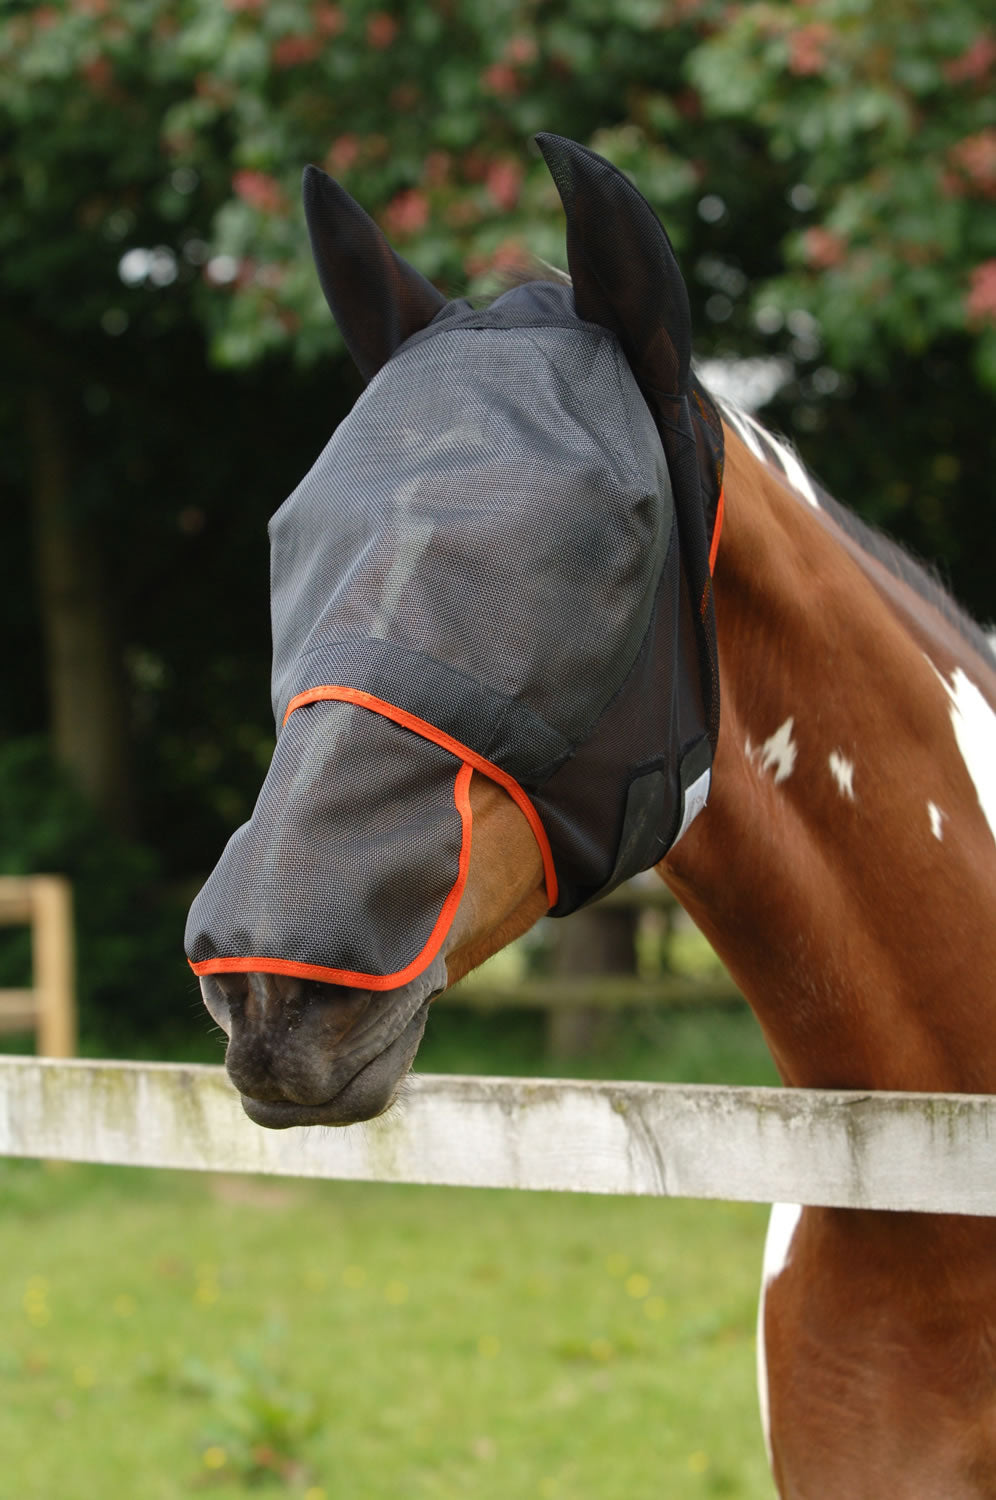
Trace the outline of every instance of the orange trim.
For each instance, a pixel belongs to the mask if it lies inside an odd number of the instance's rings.
[[[724,516],[725,505],[724,500],[725,491],[721,485],[717,505],[717,509],[709,556],[709,571],[711,575],[714,570],[715,561],[718,551]]]
[[[364,691],[342,686],[319,686],[295,695],[289,703],[282,723],[298,708],[317,701],[342,701],[366,708],[387,718],[440,746],[503,787],[518,805],[532,828],[541,852],[549,907],[556,906],[558,889],[553,857],[545,830],[537,812],[526,793],[510,775],[460,742],[426,721]]]
[[[449,930],[464,890],[470,861],[472,838],[472,814],[469,792],[473,766],[465,762],[459,767],[454,784],[454,801],[461,818],[462,838],[456,879],[441,908],[427,943],[417,957],[403,969],[388,975],[367,974],[286,960],[263,957],[234,958],[220,957],[189,964],[197,975],[238,972],[265,972],[378,991],[399,988],[421,973],[436,956]]]

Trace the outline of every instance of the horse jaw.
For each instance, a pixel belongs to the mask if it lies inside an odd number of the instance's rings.
[[[376,1117],[395,1103],[419,1047],[433,997],[529,928],[547,909],[541,855],[525,816],[500,786],[476,776],[470,790],[473,824],[472,852],[464,894],[442,949],[422,973],[397,990],[372,991],[260,972],[202,976],[201,992],[207,1010],[229,1038],[225,1064],[247,1114],[255,1123],[271,1128],[318,1124],[345,1125]]]

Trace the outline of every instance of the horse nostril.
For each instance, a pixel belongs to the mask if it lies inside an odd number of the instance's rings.
[[[207,975],[200,978],[201,997],[206,1009],[214,1022],[230,1037],[233,1023],[233,1010],[237,1009],[244,1001],[246,990],[246,976],[239,974],[216,976]]]

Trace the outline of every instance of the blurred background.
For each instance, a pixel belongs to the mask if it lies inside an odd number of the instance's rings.
[[[529,137],[541,128],[581,139],[628,171],[664,219],[689,285],[699,363],[707,379],[789,436],[828,489],[929,559],[978,618],[993,615],[996,346],[996,41],[986,0],[743,0],[414,0],[408,4],[314,0],[7,0],[0,17],[0,480],[2,487],[0,875],[65,874],[74,887],[81,1052],[219,1059],[181,951],[185,906],[234,827],[248,816],[270,755],[267,520],[315,458],[361,389],[316,285],[298,199],[302,165],[316,161],[345,184],[415,264],[450,295],[485,294],[531,254],[564,266],[562,209]],[[20,1333],[0,1365],[40,1391],[34,1414],[73,1424],[88,1401],[134,1399],[136,1425],[173,1408],[193,1458],[141,1473],[143,1491],[170,1496],[209,1482],[223,1494],[263,1480],[322,1495],[533,1495],[768,1494],[749,1378],[755,1261],[716,1261],[721,1247],[756,1246],[762,1220],[753,1210],[666,1204],[698,1225],[688,1259],[661,1243],[662,1206],[557,1205],[560,1228],[518,1264],[515,1296],[454,1337],[439,1413],[429,1396],[425,1325],[397,1334],[410,1289],[436,1257],[417,1237],[435,1221],[465,1281],[437,1277],[417,1304],[497,1297],[509,1264],[447,1219],[460,1195],[395,1196],[398,1254],[349,1226],[385,1222],[386,1201],[347,1189],[289,1187],[246,1204],[235,1189],[165,1188],[148,1176],[113,1234],[168,1245],[134,1285],[100,1251],[122,1193],[101,1175],[25,1176],[7,1167],[6,1195],[27,1225],[59,1208],[95,1269],[59,1353],[45,1345],[58,1270],[21,1274],[40,1242],[27,1230],[8,1289]],[[427,1067],[575,1072],[742,1082],[774,1078],[751,1019],[725,992],[712,960],[664,907],[634,901],[528,943],[482,979],[478,1002],[435,1016],[421,1057]],[[357,1417],[358,1458],[308,1458],[324,1407],[294,1364],[331,1376],[317,1349],[288,1351],[286,1328],[315,1319],[310,1297],[339,1328],[383,1320],[396,1382],[421,1392],[415,1416],[394,1387]],[[130,1495],[138,1485],[133,1456],[55,1469],[14,1409],[4,1452],[19,1454],[18,1495]],[[266,1229],[291,1201],[316,1219],[310,1260],[280,1297],[217,1252],[233,1223],[267,1256]],[[548,973],[629,976],[613,1001],[552,1010],[527,987]],[[155,1282],[163,1329],[105,1357],[92,1348],[94,1296],[120,1334]],[[554,1445],[538,1459],[526,1438],[495,1435],[487,1411],[509,1401],[522,1417],[524,1365]],[[183,1342],[227,1300],[248,1341],[234,1364]],[[467,1212],[488,1239],[539,1234],[522,1203],[491,1194]],[[0,990],[31,983],[28,933],[0,927]],[[541,1314],[557,1324],[538,1353],[503,1363],[502,1338],[528,1340]],[[657,985],[683,1008],[643,1003],[635,987]],[[447,1428],[445,1403],[461,1400],[475,1412]],[[405,1455],[383,1473],[374,1458],[386,1442]],[[329,1260],[315,1249],[332,1224],[340,1238]],[[651,1390],[655,1450],[642,1468]],[[679,1415],[693,1385],[700,1416]]]
[[[109,1053],[132,1044],[161,1048],[193,1025],[180,941],[185,902],[252,804],[271,752],[266,521],[314,459],[361,388],[325,308],[309,256],[298,193],[303,164],[323,164],[378,218],[403,253],[451,295],[495,290],[495,274],[533,254],[564,265],[562,210],[529,138],[540,127],[582,139],[630,173],[663,217],[689,282],[699,360],[708,375],[789,435],[829,489],[935,562],[965,604],[983,618],[991,609],[996,513],[991,497],[996,384],[996,45],[983,0],[772,3],[455,0],[392,6],[302,0],[76,0],[42,5],[13,2],[0,19],[0,337],[0,468],[4,489],[0,783],[0,872],[65,871],[76,884],[82,1045]],[[8,931],[0,959],[0,985],[24,983],[25,937]]]

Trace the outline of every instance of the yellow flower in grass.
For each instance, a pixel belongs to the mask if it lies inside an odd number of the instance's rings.
[[[227,1463],[227,1451],[219,1445],[212,1445],[205,1449],[202,1456],[204,1465],[209,1470],[216,1471],[224,1468]]]
[[[625,1290],[630,1297],[638,1300],[647,1296],[650,1290],[650,1279],[642,1273],[634,1273],[627,1277],[625,1284]]]
[[[709,1457],[703,1450],[697,1450],[689,1455],[688,1462],[688,1467],[691,1472],[695,1474],[701,1474],[705,1472],[709,1466]]]

